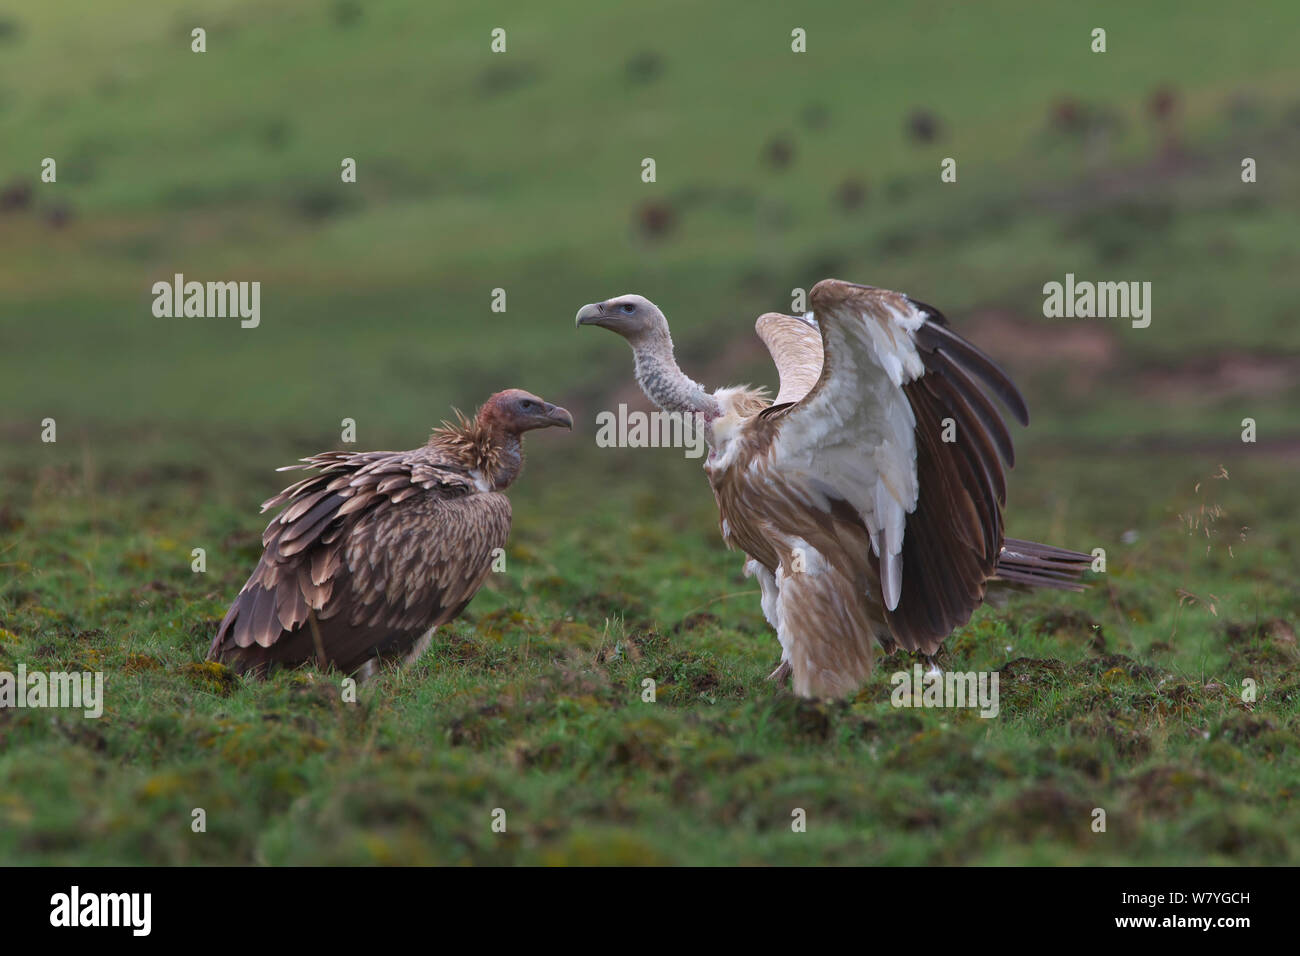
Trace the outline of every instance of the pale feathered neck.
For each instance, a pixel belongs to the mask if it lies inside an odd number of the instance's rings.
[[[433,431],[426,447],[436,451],[467,471],[477,472],[492,490],[501,491],[508,487],[518,476],[523,467],[522,440],[519,434],[496,427],[480,418],[469,420],[459,410],[455,410],[457,421],[453,423],[445,421]]]
[[[630,342],[634,353],[636,378],[643,391],[661,410],[683,413],[698,413],[710,420],[721,414],[718,403],[703,386],[686,375],[675,362],[673,340],[665,327],[647,333]]]

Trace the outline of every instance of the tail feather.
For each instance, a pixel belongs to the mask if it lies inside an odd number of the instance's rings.
[[[1036,542],[1008,538],[1004,540],[995,569],[996,578],[1004,581],[1038,587],[1083,591],[1085,587],[1081,580],[1082,574],[1091,567],[1092,557],[1086,554]]]

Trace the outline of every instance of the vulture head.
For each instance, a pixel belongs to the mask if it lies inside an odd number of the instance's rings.
[[[658,333],[666,334],[668,329],[667,320],[659,308],[643,296],[635,294],[626,294],[603,301],[583,306],[576,315],[576,326],[593,325],[615,332],[634,345]]]
[[[573,427],[573,416],[564,408],[550,404],[535,395],[520,389],[510,389],[494,393],[481,408],[478,417],[480,422],[504,433],[517,435],[527,431],[554,426]]]

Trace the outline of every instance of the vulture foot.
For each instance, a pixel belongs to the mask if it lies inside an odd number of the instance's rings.
[[[788,660],[782,660],[775,670],[768,675],[766,679],[774,682],[780,685],[787,683],[792,673],[792,668]]]

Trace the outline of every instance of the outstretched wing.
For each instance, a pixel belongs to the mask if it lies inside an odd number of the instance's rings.
[[[758,318],[755,325],[756,332],[770,353],[779,375],[780,387],[774,406],[800,401],[816,384],[822,372],[822,339],[816,324],[811,318],[791,316],[778,313],[766,313]]]
[[[423,449],[411,452],[331,453],[316,456],[293,468],[319,468],[319,472],[290,486],[263,505],[263,511],[281,507],[263,534],[264,554],[224,619],[208,654],[213,659],[234,648],[271,647],[302,628],[312,611],[324,623],[328,657],[339,662],[351,661],[386,636],[421,631],[454,617],[471,598],[490,569],[493,551],[506,543],[510,522],[510,504],[503,494],[477,492],[466,473],[435,460]]]
[[[814,387],[796,405],[761,415],[776,429],[770,447],[770,462],[815,506],[828,511],[850,506],[866,527],[891,628],[902,645],[910,650],[931,644],[968,620],[994,573],[1002,543],[1005,482],[1001,463],[1013,464],[1013,448],[1006,426],[982,388],[998,396],[1022,423],[1028,424],[1027,410],[1017,388],[986,355],[948,329],[938,311],[896,292],[826,279],[813,288],[810,299],[823,343],[823,369]]]

